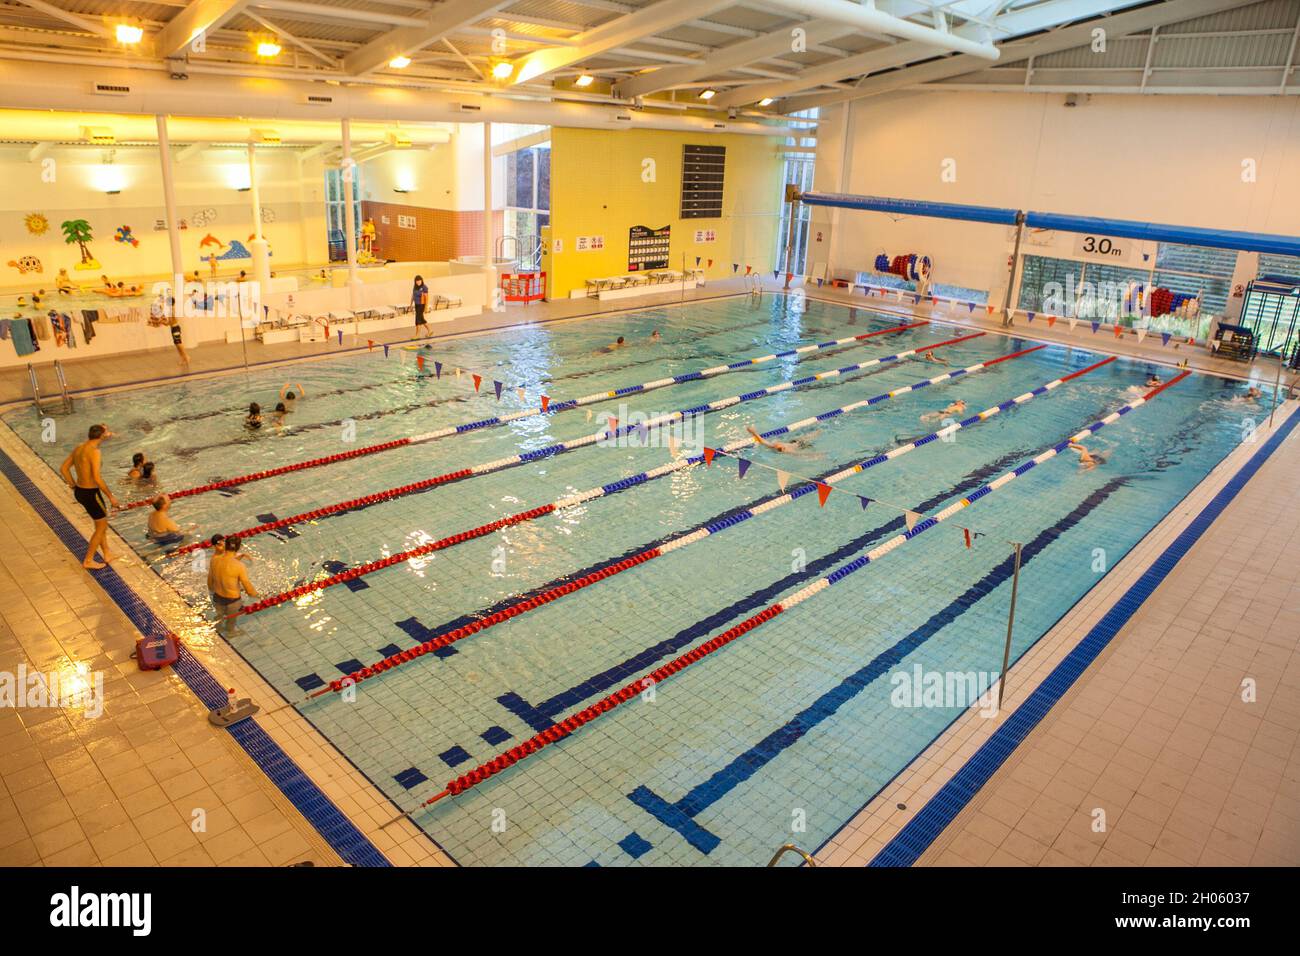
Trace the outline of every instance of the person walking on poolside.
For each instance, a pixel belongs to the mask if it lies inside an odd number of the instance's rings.
[[[89,428],[87,440],[76,447],[60,467],[60,473],[74,492],[74,496],[94,522],[94,528],[83,562],[84,568],[96,570],[101,569],[116,558],[108,550],[106,537],[108,526],[108,503],[114,508],[119,507],[119,503],[102,478],[100,443],[112,434],[104,424],[96,424]],[[103,556],[103,562],[95,561],[97,551]]]
[[[190,366],[190,361],[187,353],[182,341],[182,329],[178,318],[173,312],[170,316],[169,323],[169,329],[172,341],[175,348],[183,370],[188,371]]]
[[[243,593],[253,598],[260,596],[250,581],[246,567],[239,557],[241,542],[237,535],[226,536],[223,542],[223,550],[209,559],[208,586],[212,595],[217,618],[218,631],[229,640],[235,636],[237,614],[241,605]]]
[[[928,413],[921,416],[921,421],[926,421],[938,419],[948,415],[954,415],[964,413],[967,407],[964,400],[958,399],[949,405],[941,411]]]
[[[429,299],[429,290],[421,275],[415,275],[413,283],[411,303],[414,310],[417,333],[421,335],[432,335],[431,329],[425,318],[425,313]]]

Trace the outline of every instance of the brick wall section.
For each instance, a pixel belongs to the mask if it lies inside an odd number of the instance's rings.
[[[375,251],[378,257],[400,261],[443,261],[462,256],[483,254],[483,233],[482,210],[455,211],[365,200],[361,204],[363,219],[373,219],[376,227]],[[495,236],[502,234],[504,216],[500,210],[493,212]],[[399,227],[399,216],[412,216],[416,222],[414,230]]]

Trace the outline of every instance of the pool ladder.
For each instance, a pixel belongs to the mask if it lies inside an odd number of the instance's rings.
[[[59,360],[55,360],[53,366],[59,386],[62,403],[62,411],[67,414],[73,410],[73,400],[70,394],[64,370]],[[45,409],[42,402],[38,378],[36,370],[32,363],[28,363],[27,367],[31,386],[33,403],[39,414],[44,415]]]
[[[813,868],[817,865],[811,855],[794,844],[787,843],[779,847],[768,863],[766,867],[773,868],[786,853],[793,853],[801,857],[808,866]]]

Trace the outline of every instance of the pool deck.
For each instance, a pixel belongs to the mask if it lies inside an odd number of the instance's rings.
[[[76,707],[0,708],[0,865],[345,865],[451,865],[433,841],[405,820],[388,827],[394,807],[293,710],[276,710],[277,696],[237,655],[207,632],[170,589],[132,557],[109,576],[85,573],[71,550],[90,523],[66,507],[54,518],[48,502],[63,500],[59,483],[7,429],[0,429],[0,451],[24,468],[29,488],[0,480],[6,523],[0,527],[0,670],[68,671],[79,662],[104,675],[105,716],[91,720]],[[1060,701],[919,856],[919,865],[1300,863],[1300,665],[1300,499],[1293,490],[1300,463],[1299,427],[1287,436]],[[875,860],[1063,657],[1274,434],[1264,426],[1253,445],[1239,447],[1016,664],[1008,679],[1006,707],[996,719],[964,714],[816,854],[820,864],[858,865]],[[1174,364],[1186,355],[1195,369],[1271,381],[1275,365],[1242,366],[1207,354],[1068,329],[1020,320],[1012,333]],[[123,590],[139,595],[188,641],[186,671],[143,672],[130,657],[140,626],[121,606]],[[65,363],[77,389],[111,389],[176,375],[174,353],[162,351]],[[590,315],[601,307],[588,299],[511,308],[433,327],[439,337]],[[198,673],[213,687],[235,686],[267,708],[250,722],[264,742],[209,726]],[[982,310],[905,308],[901,302],[810,289],[817,299],[1002,331]],[[249,362],[294,363],[366,345],[250,345]],[[227,374],[242,367],[242,347],[215,344],[192,349],[192,375]],[[598,315],[738,293],[739,282],[605,306]],[[26,370],[0,372],[0,404],[24,399]],[[1258,701],[1242,703],[1241,680],[1257,681]],[[408,340],[401,330],[373,335],[376,343]],[[265,773],[267,743],[278,755],[276,775]],[[1107,830],[1092,832],[1095,808],[1105,810]],[[1278,411],[1277,428],[1297,409],[1292,401]],[[358,838],[339,841],[339,826],[355,827]]]

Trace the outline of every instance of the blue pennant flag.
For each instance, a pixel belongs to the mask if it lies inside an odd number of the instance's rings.
[[[1100,323],[1096,321],[1091,322],[1091,327],[1094,334],[1098,332],[1100,325]]]
[[[858,496],[860,501],[861,507],[864,511],[866,509],[871,500],[867,497],[863,496]]]
[[[1029,311],[1026,313],[1028,322],[1033,322],[1036,316],[1036,313],[1032,311]]]
[[[385,343],[383,346],[385,358],[389,357],[389,344]]]
[[[819,288],[823,286],[824,278],[822,277],[818,277],[816,281]]]
[[[779,269],[774,269],[773,272],[774,279],[778,278],[779,274]]]
[[[434,362],[436,377],[440,379],[442,368],[442,363],[438,361]]]
[[[975,302],[967,302],[968,312],[973,312],[975,306]]]
[[[1167,345],[1171,337],[1171,333],[1167,332],[1161,332],[1162,345]]]
[[[494,380],[494,386],[497,400],[499,401],[501,399],[503,387],[503,383],[498,380]]]
[[[738,476],[743,479],[751,464],[749,460],[742,458],[738,458]]]
[[[739,268],[739,263],[734,263],[732,264],[733,268],[733,274],[737,272]]]
[[[701,257],[696,255],[695,260],[695,265],[698,267],[701,261]]]
[[[343,331],[338,329],[337,334],[338,338],[338,342],[340,346],[343,344]]]

